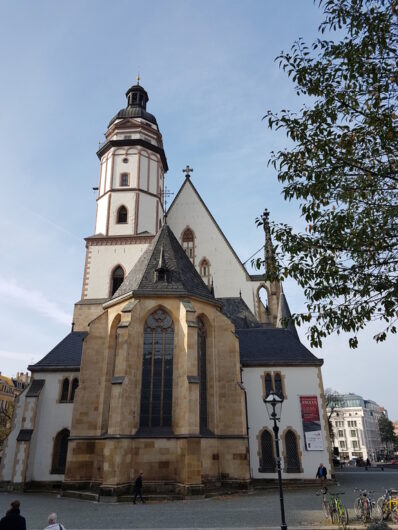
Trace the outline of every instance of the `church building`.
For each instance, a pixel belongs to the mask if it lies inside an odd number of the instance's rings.
[[[13,428],[5,445],[0,470],[0,485],[7,489],[57,488],[66,492],[95,491],[101,498],[122,496],[130,491],[132,481],[141,470],[144,474],[146,491],[183,495],[204,494],[222,487],[247,489],[257,479],[276,481],[276,463],[272,427],[263,401],[272,389],[283,398],[280,432],[283,481],[312,481],[320,462],[332,466],[321,369],[323,361],[312,354],[300,341],[294,326],[287,320],[291,314],[280,282],[265,282],[262,274],[249,274],[192,183],[191,169],[187,165],[184,182],[166,213],[164,203],[165,176],[168,167],[161,134],[155,117],[147,111],[148,94],[138,82],[126,92],[127,105],[113,117],[97,154],[100,162],[95,233],[87,238],[81,299],[75,304],[72,331],[40,361],[28,367],[32,374],[30,386],[17,398]],[[274,259],[267,214],[265,212],[266,264],[271,267]],[[263,304],[260,291],[266,293],[268,303]]]

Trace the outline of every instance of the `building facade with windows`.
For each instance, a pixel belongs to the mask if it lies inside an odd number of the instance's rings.
[[[290,313],[280,282],[265,282],[262,275],[249,275],[193,184],[187,167],[185,180],[165,216],[164,207],[164,176],[168,168],[161,135],[155,117],[146,110],[148,95],[139,84],[127,91],[127,106],[113,118],[98,152],[100,166],[95,233],[86,239],[86,256],[81,299],[75,305],[72,332],[39,362],[30,367],[34,380],[18,401],[17,412],[0,471],[0,480],[10,488],[36,483],[58,485],[67,490],[94,489],[102,496],[116,496],[127,491],[139,470],[144,472],[147,491],[177,492],[187,496],[223,486],[247,488],[253,479],[277,480],[270,425],[263,400],[272,389],[284,396],[281,429],[283,479],[313,480],[319,462],[330,463],[330,448],[321,372],[322,361],[301,344],[294,326],[283,327]],[[267,267],[274,266],[271,236],[266,224]]]
[[[333,427],[334,440],[334,444],[338,449],[341,460],[348,460],[354,458],[361,458],[376,461],[383,457],[385,452],[385,446],[381,441],[378,421],[381,416],[386,414],[385,409],[371,400],[366,400],[361,396],[354,394],[347,394],[343,395],[337,395],[332,407],[328,409],[328,414],[332,414],[330,422]]]

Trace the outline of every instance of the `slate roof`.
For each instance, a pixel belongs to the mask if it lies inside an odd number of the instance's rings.
[[[128,106],[128,107],[120,110],[110,121],[108,125],[108,129],[117,119],[132,118],[142,118],[156,125],[157,125],[157,121],[154,115],[148,112],[144,109],[140,107],[136,107]]]
[[[42,359],[34,365],[30,365],[28,368],[31,372],[62,369],[80,369],[83,341],[88,334],[87,332],[71,332]]]
[[[165,223],[146,250],[126,277],[122,284],[112,297],[113,300],[130,293],[141,296],[155,296],[159,295],[178,296],[193,296],[216,303],[215,299],[181,246],[169,226]],[[156,271],[161,265],[166,269],[166,279],[162,281],[156,281]],[[164,253],[161,260],[161,253]]]
[[[294,335],[297,340],[300,340],[295,326],[291,318],[291,313],[285,295],[282,290],[280,295],[278,312],[277,319],[277,328],[283,328],[287,329]],[[287,322],[287,327],[286,325]]]
[[[216,299],[222,303],[222,307],[221,309],[223,314],[232,321],[236,329],[243,328],[250,328],[261,327],[261,325],[251,311],[244,301],[241,297],[225,297]]]
[[[274,328],[254,328],[250,329],[237,329],[236,332],[239,340],[240,354],[240,358],[242,366],[251,366],[274,365],[282,366],[309,365],[322,365],[324,361],[315,356],[302,344],[295,337],[288,329]]]
[[[44,379],[34,379],[31,384],[27,392],[26,397],[38,397],[40,394],[43,387],[44,387],[45,381]]]

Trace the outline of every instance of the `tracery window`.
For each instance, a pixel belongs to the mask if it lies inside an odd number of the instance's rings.
[[[124,272],[121,266],[117,266],[113,271],[112,277],[111,280],[112,287],[111,291],[111,295],[113,295],[124,281]]]
[[[198,361],[198,372],[200,380],[199,395],[199,416],[200,430],[201,434],[205,433],[208,429],[207,406],[207,381],[206,358],[207,358],[206,351],[206,341],[207,337],[205,324],[202,319],[198,318],[198,335],[197,339]]]
[[[182,246],[187,255],[194,264],[194,236],[193,232],[190,228],[186,228],[183,233],[182,236]]]
[[[74,378],[72,382],[70,395],[69,400],[71,402],[73,402],[74,401],[75,393],[79,385],[79,382],[77,378]]]
[[[64,474],[66,465],[68,445],[68,440],[70,433],[68,429],[64,429],[58,433],[55,438],[53,448],[53,453],[51,473],[60,474]]]
[[[264,393],[265,391],[264,399],[269,395],[272,390],[278,395],[283,398],[285,398],[283,385],[282,376],[280,372],[268,372],[263,376],[264,380]]]
[[[296,434],[292,430],[288,430],[285,434],[286,461],[285,463],[286,467],[286,473],[300,473],[300,461],[299,457],[297,439]]]
[[[261,448],[260,467],[259,472],[270,473],[276,472],[275,471],[274,442],[274,438],[268,430],[262,430],[260,442]]]
[[[120,206],[117,212],[117,223],[120,224],[127,223],[127,218],[128,214],[127,209],[124,205]]]
[[[171,317],[162,309],[158,309],[147,318],[144,330],[144,343],[141,396],[140,419],[140,427],[167,427],[172,425],[172,399],[173,365],[174,327]]]
[[[62,402],[66,402],[68,401],[69,391],[69,380],[70,379],[66,378],[63,380],[62,387],[60,401]]]

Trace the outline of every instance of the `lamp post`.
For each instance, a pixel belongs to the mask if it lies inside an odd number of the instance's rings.
[[[287,525],[285,521],[285,515],[282,483],[281,470],[281,462],[279,446],[279,440],[278,436],[279,430],[278,421],[280,421],[283,398],[273,391],[272,390],[264,400],[270,420],[273,421],[273,429],[274,433],[277,465],[278,480],[280,500],[281,522],[281,530],[287,530]]]

